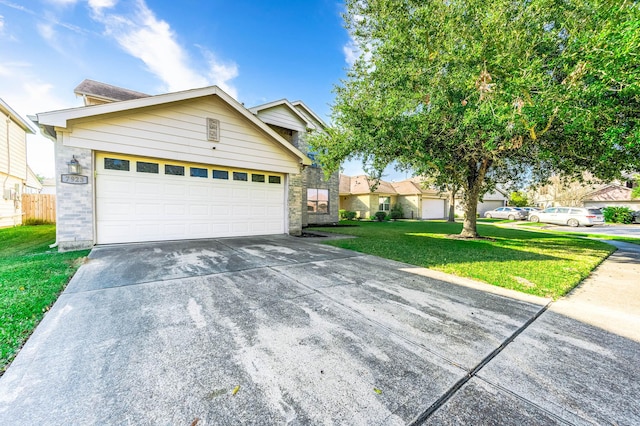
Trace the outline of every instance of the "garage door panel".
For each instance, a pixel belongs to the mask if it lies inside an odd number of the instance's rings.
[[[208,169],[208,178],[189,177],[189,165],[185,164],[186,175],[164,175],[165,166],[162,160],[144,159],[160,163],[159,174],[140,173],[135,171],[105,170],[103,157],[119,157],[115,154],[103,154],[97,153],[98,174],[96,181],[97,243],[110,243],[238,236],[285,233],[285,185],[217,179],[211,179],[213,166],[199,165],[194,166]],[[138,159],[129,157],[132,162]]]
[[[440,199],[422,199],[422,219],[442,219],[444,216],[444,211],[445,201]]]

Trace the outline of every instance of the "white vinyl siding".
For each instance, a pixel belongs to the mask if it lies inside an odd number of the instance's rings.
[[[12,120],[9,121],[8,134],[9,138],[7,142],[7,120],[3,115],[0,119],[0,146],[0,172],[5,173],[23,180],[26,179],[27,170],[26,153],[26,132]]]
[[[306,131],[306,123],[302,121],[300,117],[295,114],[291,109],[284,105],[280,105],[259,111],[257,115],[263,122],[291,130],[298,131],[302,133]]]
[[[232,180],[232,172],[259,173],[269,176],[274,176],[273,172],[229,169],[229,179],[213,179],[212,170],[222,170],[222,167],[167,160],[143,158],[109,153],[97,153],[96,158],[96,224],[98,244],[241,236],[279,234],[285,233],[285,193],[284,176],[277,174],[280,178],[280,185],[267,182],[236,181]],[[112,158],[129,160],[129,171],[104,169],[105,158]],[[136,161],[158,163],[158,173],[142,173],[136,171]],[[185,175],[165,175],[165,165],[176,165],[185,167]],[[191,167],[208,169],[207,178],[191,177],[189,172]]]
[[[194,162],[231,167],[239,167],[283,173],[299,173],[299,161],[259,128],[246,120],[241,114],[227,106],[218,98],[211,96],[163,106],[150,107],[139,111],[129,111],[125,114],[117,113],[100,117],[97,121],[90,119],[79,119],[71,122],[70,129],[73,133],[65,133],[63,139],[64,145],[95,150],[159,158],[169,158],[189,162]],[[206,117],[220,119],[220,142],[207,141]]]

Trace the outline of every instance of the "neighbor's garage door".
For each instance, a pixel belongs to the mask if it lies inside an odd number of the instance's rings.
[[[422,219],[441,219],[446,216],[444,210],[445,206],[445,200],[439,199],[422,199]]]
[[[125,156],[115,154],[99,153],[96,157],[96,208],[97,240],[98,244],[183,239],[278,234],[285,233],[285,203],[284,174],[226,168],[213,166]]]

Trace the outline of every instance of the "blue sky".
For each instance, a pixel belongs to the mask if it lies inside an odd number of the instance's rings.
[[[279,99],[302,100],[324,119],[329,122],[333,86],[343,78],[356,53],[341,17],[344,5],[336,0],[273,0],[267,1],[219,0],[33,0],[26,1],[0,0],[0,97],[22,116],[81,105],[82,101],[72,91],[83,79],[87,78],[151,94],[157,94],[216,84],[248,107]],[[53,143],[39,136],[28,136],[28,162],[35,172],[48,177],[54,176]],[[345,165],[345,174],[362,173],[357,161]]]

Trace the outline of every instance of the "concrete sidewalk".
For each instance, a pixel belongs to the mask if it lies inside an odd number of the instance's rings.
[[[576,314],[589,298],[597,305],[593,290],[622,280],[602,269],[632,254],[619,250],[594,273],[595,284],[586,282],[567,299],[549,305],[550,301],[413,266],[318,244],[307,239],[279,236],[117,246],[96,248],[0,381],[0,424],[334,424],[549,424],[640,424],[637,402],[640,398],[640,341],[623,326],[603,328],[608,316],[619,314],[615,299],[624,299],[633,286],[637,258],[612,269],[629,271],[628,284],[613,286],[621,295],[612,298],[597,325]],[[624,314],[635,321],[639,315],[634,304]],[[612,295],[611,287],[600,292]]]

